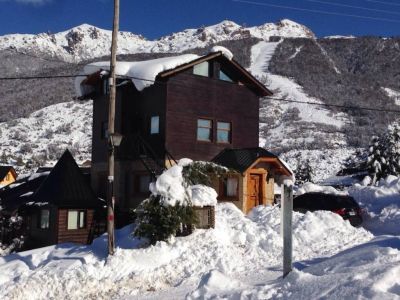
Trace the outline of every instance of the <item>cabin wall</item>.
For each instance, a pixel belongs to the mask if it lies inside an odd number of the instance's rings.
[[[222,192],[221,187],[220,178],[215,176],[211,178],[211,187],[216,191],[218,195],[217,200],[218,198],[218,203],[224,203],[228,202],[234,204],[239,210],[244,211],[245,198],[245,194],[247,189],[247,185],[245,182],[245,177],[240,174],[228,174],[228,176],[234,176],[238,178],[238,193],[237,197],[233,198],[225,198],[220,195],[223,195],[223,190]]]
[[[216,79],[194,75],[191,70],[175,75],[168,80],[167,96],[166,147],[175,159],[187,157],[196,160],[210,160],[227,147],[239,148],[258,147],[259,131],[259,97],[245,86]],[[197,121],[200,118],[213,120],[213,142],[208,142],[197,141]],[[232,130],[231,144],[216,142],[216,121],[231,122]]]
[[[58,211],[58,222],[57,239],[57,243],[62,243],[69,242],[85,244],[88,242],[88,239],[91,228],[94,215],[94,209],[86,209],[86,213],[85,228],[79,229],[69,230],[67,229],[68,219],[68,213],[69,209],[61,209],[61,207]],[[78,210],[76,209],[70,209],[73,210]]]
[[[26,243],[25,241],[24,249],[30,249],[42,247],[57,244],[57,208],[52,206],[48,207],[44,206],[42,207],[38,207],[30,208],[26,213],[24,219],[26,220],[27,232]],[[50,215],[49,228],[45,229],[41,229],[39,225],[40,223],[40,213],[41,209],[50,209]]]

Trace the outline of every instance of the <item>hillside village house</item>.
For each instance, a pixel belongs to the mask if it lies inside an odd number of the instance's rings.
[[[42,169],[30,176],[22,178],[11,184],[0,189],[0,196],[2,208],[2,214],[13,216],[17,213],[23,217],[24,223],[20,234],[25,236],[24,249],[29,249],[67,242],[84,243],[90,243],[94,237],[104,231],[103,225],[96,221],[100,219],[104,203],[96,197],[91,187],[70,153],[66,151],[53,168]],[[0,232],[0,242],[8,237],[6,232]]]
[[[221,179],[220,199],[224,201],[230,200],[246,213],[254,205],[273,203],[274,182],[279,183],[281,175],[292,174],[277,157],[258,148],[259,138],[259,98],[273,94],[234,59],[229,51],[221,47],[216,47],[209,54],[200,57],[190,54],[138,62],[118,62],[116,67],[117,79],[117,91],[115,131],[123,135],[121,146],[117,148],[115,159],[115,191],[118,207],[123,210],[135,207],[149,195],[149,184],[153,177],[178,160],[186,157],[195,160],[210,161],[215,157],[215,161],[233,168],[237,165],[240,177]],[[107,126],[108,122],[108,62],[89,64],[84,70],[90,75],[77,81],[82,96],[94,99],[93,106],[92,185],[99,197],[106,197],[106,189],[108,146]],[[225,148],[238,150],[241,155],[249,156],[250,160],[243,164],[234,164],[235,156],[230,161],[222,159],[227,152],[222,152]],[[228,194],[224,197],[224,184],[228,186]],[[254,195],[248,195],[250,189]]]
[[[5,186],[14,182],[17,178],[17,174],[15,170],[12,166],[0,166],[0,187]]]

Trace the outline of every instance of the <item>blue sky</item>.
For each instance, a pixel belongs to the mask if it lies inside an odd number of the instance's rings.
[[[243,2],[232,0],[141,0],[121,0],[121,29],[143,35],[149,39],[153,39],[188,28],[195,28],[205,25],[210,25],[228,19],[242,25],[252,26],[287,18],[308,26],[318,36],[323,36],[336,34],[345,35],[363,35],[400,36],[400,1],[395,0],[238,0]],[[0,35],[12,33],[24,33],[57,32],[65,30],[83,23],[87,23],[106,29],[111,29],[113,0],[0,0]]]

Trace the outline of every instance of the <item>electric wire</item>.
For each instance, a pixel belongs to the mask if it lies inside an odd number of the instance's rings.
[[[318,0],[305,0],[308,2],[319,3],[321,4],[335,6],[340,7],[344,7],[348,8],[364,10],[368,11],[384,13],[387,14],[400,15],[400,12],[398,12],[386,10],[371,8],[364,7],[351,5],[333,2],[324,1]]]
[[[352,14],[343,13],[326,11],[325,10],[313,9],[304,8],[285,5],[280,5],[262,2],[251,1],[247,0],[232,0],[230,1],[241,3],[254,5],[272,7],[277,8],[281,8],[290,10],[294,10],[306,12],[316,13],[330,15],[343,16],[356,18],[373,20],[378,21],[382,21],[396,23],[400,23],[400,20],[386,18],[376,17],[367,16]]]

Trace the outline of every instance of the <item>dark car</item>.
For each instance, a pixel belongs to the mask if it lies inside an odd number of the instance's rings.
[[[363,220],[362,217],[362,210],[356,202],[351,196],[330,194],[313,192],[311,193],[306,193],[298,196],[293,199],[293,210],[299,212],[314,211],[321,210],[330,211],[338,214],[344,218],[342,219],[348,220],[354,227],[360,226]]]

